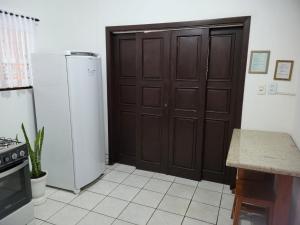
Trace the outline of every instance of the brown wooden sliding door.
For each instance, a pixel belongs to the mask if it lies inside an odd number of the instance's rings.
[[[148,169],[155,171],[166,172],[167,170],[168,133],[168,93],[169,71],[169,47],[170,32],[155,32],[153,33],[138,33],[136,37],[137,45],[137,113],[137,125],[136,164],[138,168]]]
[[[136,59],[136,41],[135,34],[123,34],[114,36],[114,61],[115,65],[114,69],[113,96],[112,95],[114,109],[112,113],[115,120],[113,124],[115,132],[114,139],[114,150],[116,153],[117,160],[122,163],[133,164],[134,166],[136,159],[136,140],[137,130],[136,126],[137,104],[137,82]]]
[[[171,90],[169,96],[170,106],[169,104],[170,115],[169,119],[170,123],[169,130],[169,172],[175,175],[196,179],[200,179],[201,174],[203,143],[203,134],[205,110],[206,77],[207,67],[208,52],[209,40],[209,34],[208,29],[194,29],[192,30],[185,30],[172,32],[171,47],[171,69],[170,86]]]
[[[151,25],[147,25],[151,31],[142,31],[143,27],[135,26],[131,27],[131,33],[122,33],[126,29],[122,27],[112,28],[121,32],[111,34],[110,39],[109,73],[110,151],[114,161],[134,165],[138,168],[160,172],[197,180],[203,179],[225,183],[229,183],[233,173],[226,166],[226,158],[233,129],[240,127],[244,83],[246,63],[249,23],[249,18],[245,17],[238,20],[237,26],[218,27],[212,25],[208,27],[186,26],[163,30],[162,25]],[[232,20],[218,21],[221,26]],[[245,32],[242,22],[247,27]]]
[[[210,33],[210,52],[206,96],[206,110],[204,136],[203,172],[203,178],[219,182],[225,182],[228,178],[227,173],[229,172],[225,165],[233,128],[235,127],[235,118],[239,115],[236,115],[237,101],[239,97],[237,92],[241,77],[239,72],[241,64],[241,28],[228,28],[226,29],[213,29]]]

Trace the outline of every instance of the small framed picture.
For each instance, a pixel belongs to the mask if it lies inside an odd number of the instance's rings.
[[[269,63],[270,55],[270,51],[263,51],[259,50],[261,51],[251,51],[250,63],[249,68],[249,73],[252,74],[267,74],[268,72]]]
[[[274,80],[281,80],[290,81],[291,79],[293,67],[294,61],[292,60],[277,60],[276,63],[275,73],[274,76]]]

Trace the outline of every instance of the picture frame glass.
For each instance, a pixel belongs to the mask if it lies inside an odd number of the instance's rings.
[[[251,54],[251,60],[250,64],[249,73],[258,74],[266,74],[268,73],[269,59],[270,55],[270,51],[252,51]]]
[[[278,62],[275,76],[276,76],[276,79],[280,79],[287,80],[290,78],[290,72],[292,67],[292,63],[290,62]]]

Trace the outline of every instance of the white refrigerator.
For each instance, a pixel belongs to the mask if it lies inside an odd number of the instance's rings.
[[[104,172],[105,166],[105,146],[103,106],[103,101],[101,77],[101,59],[92,54],[86,54],[82,53],[70,54],[33,54],[32,59],[34,88],[34,98],[37,126],[38,128],[45,127],[44,148],[42,154],[42,169],[48,172],[48,178],[47,185],[69,190],[78,193],[82,187],[87,185],[96,179]]]

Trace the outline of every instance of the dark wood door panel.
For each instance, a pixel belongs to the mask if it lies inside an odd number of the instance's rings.
[[[128,84],[130,85],[124,84],[120,84],[119,91],[120,89],[120,94],[119,98],[120,100],[119,104],[128,105],[135,105],[136,103],[136,85]]]
[[[136,77],[136,44],[135,37],[134,39],[131,35],[125,36],[125,35],[121,38],[119,38],[119,44],[118,42],[119,48],[119,71],[118,75],[125,78],[132,77]]]
[[[219,182],[223,182],[224,180],[225,162],[227,154],[227,147],[229,143],[228,139],[230,130],[229,127],[229,121],[222,120],[206,119],[205,122],[204,139],[204,143],[203,166],[203,175],[206,179],[210,179],[215,180]]]
[[[122,34],[114,37],[114,54],[115,74],[113,86],[114,88],[114,102],[113,107],[114,109],[113,114],[115,119],[114,121],[113,128],[115,138],[114,149],[116,153],[116,157],[120,162],[134,165],[136,156],[136,106],[137,100],[136,71],[136,41],[135,34]]]
[[[232,65],[232,56],[231,52],[233,51],[234,45],[234,39],[235,37],[231,34],[221,34],[217,35],[212,35],[210,38],[210,62],[209,67],[210,69],[208,75],[208,80],[213,79],[231,80],[232,68],[231,63]]]
[[[137,168],[166,173],[182,177],[199,180],[203,179],[225,183],[228,183],[229,179],[234,173],[225,166],[226,159],[233,128],[240,126],[244,79],[247,51],[248,20],[246,31],[242,27],[194,28],[148,32],[116,33],[110,33],[108,41],[112,48],[111,55],[108,51],[108,61],[109,105],[110,158],[122,163],[136,165]]]
[[[230,113],[231,103],[231,88],[212,88],[208,87],[207,90],[207,94],[206,99],[207,103],[206,110],[207,112],[218,113],[223,113],[228,114]]]
[[[170,37],[169,32],[156,32],[154,33],[141,33],[137,34],[137,80],[138,88],[137,97],[138,101],[137,106],[137,135],[136,162],[137,168],[152,170],[160,172],[166,172],[168,141],[168,112],[166,107],[168,95],[168,88],[169,72],[168,68],[169,62],[169,41]]]
[[[162,144],[163,140],[162,141],[163,135],[163,126],[162,117],[158,116],[143,114],[141,117],[141,154],[140,159],[141,163],[153,165],[154,164],[158,166],[156,167],[160,167],[162,162],[162,158],[163,146]]]
[[[240,72],[241,60],[241,28],[228,28],[226,29],[221,29],[211,30],[210,35],[210,53],[206,94],[206,114],[204,146],[203,165],[203,177],[209,180],[221,182],[227,182],[229,179],[228,175],[230,174],[229,169],[225,166],[227,154],[232,133],[235,126],[236,108],[238,93],[238,84]]]
[[[177,47],[176,51],[177,51],[176,59],[177,57],[176,64],[176,70],[175,74],[176,79],[183,79],[181,80],[193,79],[197,80],[199,79],[198,68],[198,58],[199,50],[201,53],[201,48],[202,36],[200,35],[199,34],[197,30],[194,31],[184,32],[175,32],[179,34],[180,35],[174,34],[173,33],[173,43],[176,42]],[[200,47],[199,45],[200,42]]]
[[[163,75],[164,71],[163,70],[163,66],[160,64],[165,60],[161,57],[164,57],[163,53],[165,41],[160,37],[158,38],[153,37],[148,39],[146,38],[142,40],[142,46],[143,52],[142,59],[143,67],[142,74],[143,80],[152,79],[163,79]]]
[[[169,152],[169,163],[168,167],[171,174],[179,175],[189,178],[199,180],[201,176],[202,158],[203,144],[202,146],[203,132],[203,124],[205,109],[205,99],[206,77],[208,50],[208,29],[191,29],[193,30],[175,31],[172,32],[171,45],[171,69],[169,105],[170,116],[169,135],[170,139]]]
[[[122,162],[131,161],[135,158],[136,154],[136,113],[131,112],[122,111],[121,110],[119,118],[120,118],[119,124],[120,123],[119,132],[120,150],[119,148],[120,160]]]
[[[141,88],[141,106],[144,107],[148,107],[155,108],[159,107],[159,108],[163,107],[163,87],[159,86],[146,86],[145,84],[145,86]]]
[[[170,139],[172,141],[170,144],[170,149],[169,164],[169,173],[174,175],[196,180],[200,180],[201,176],[201,169],[202,153],[201,148],[199,148],[202,144],[203,130],[200,130],[203,126],[202,120],[196,118],[180,117],[175,117],[173,123],[172,131],[169,132],[173,135]]]
[[[199,106],[199,88],[197,87],[189,87],[191,88],[185,87],[176,87],[175,90],[175,96],[173,96],[175,99],[175,109],[182,110],[192,110],[196,112]]]
[[[197,120],[195,119],[183,118],[174,118],[174,128],[173,135],[174,133],[173,142],[171,146],[173,150],[173,157],[171,160],[173,165],[178,166],[176,167],[181,167],[193,169],[194,167],[196,150],[197,142],[196,138],[197,136]]]
[[[170,132],[173,136],[169,138],[173,141],[170,144],[170,149],[169,166],[169,173],[174,175],[183,177],[191,179],[199,180],[201,173],[201,166],[202,152],[198,150],[200,145],[201,147],[203,131],[200,129],[203,127],[202,120],[198,120],[197,118],[175,117],[172,123],[173,126]]]

